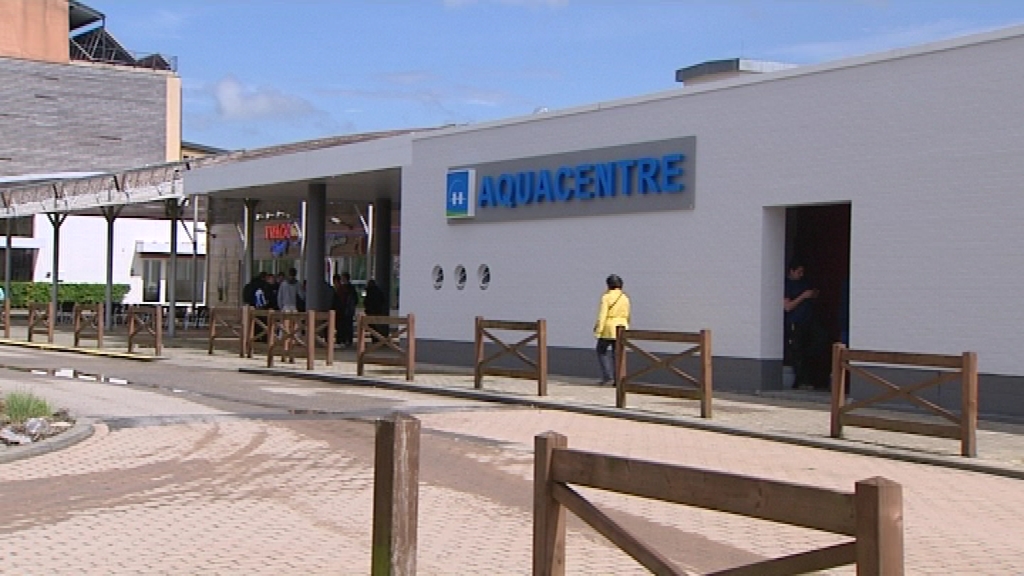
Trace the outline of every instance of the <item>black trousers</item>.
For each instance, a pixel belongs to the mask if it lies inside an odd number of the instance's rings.
[[[596,346],[596,352],[598,357],[600,370],[601,370],[602,383],[614,382],[615,350],[615,339],[598,338]]]
[[[800,323],[794,323],[787,326],[787,343],[790,349],[789,355],[794,372],[794,387],[812,387],[818,389],[826,389],[830,388],[827,353],[828,349],[827,336],[822,328],[811,321]]]

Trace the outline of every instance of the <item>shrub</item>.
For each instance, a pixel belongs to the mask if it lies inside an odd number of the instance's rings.
[[[106,285],[97,283],[59,283],[58,288],[58,301],[80,304],[95,304],[104,302]],[[48,303],[51,299],[52,284],[41,282],[11,282],[11,292],[8,296],[13,308],[24,308],[30,303]],[[120,303],[131,287],[126,284],[113,284],[112,289],[112,300],[116,303]]]
[[[6,395],[4,402],[5,413],[9,416],[10,421],[15,424],[22,423],[31,418],[51,416],[52,411],[48,403],[44,400],[30,393],[18,392],[13,392]]]

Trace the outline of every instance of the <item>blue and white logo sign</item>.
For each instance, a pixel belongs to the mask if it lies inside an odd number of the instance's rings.
[[[471,218],[475,216],[476,194],[476,175],[474,169],[455,169],[449,171],[447,175],[446,202],[446,214],[448,219],[459,218]]]

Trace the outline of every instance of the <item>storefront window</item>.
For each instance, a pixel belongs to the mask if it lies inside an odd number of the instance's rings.
[[[145,259],[143,262],[143,301],[149,303],[160,303],[162,276],[162,261],[157,259]]]

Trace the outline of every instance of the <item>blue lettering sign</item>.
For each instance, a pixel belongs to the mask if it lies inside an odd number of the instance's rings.
[[[661,194],[674,194],[684,192],[687,156],[681,153],[669,153],[657,157],[647,156],[562,166],[552,169],[526,170],[481,176],[479,180],[479,191],[475,196],[475,208],[516,208],[532,204],[559,203]],[[455,174],[465,174],[467,170],[449,171],[449,214],[464,195],[459,192],[467,188],[464,175],[453,180]]]

